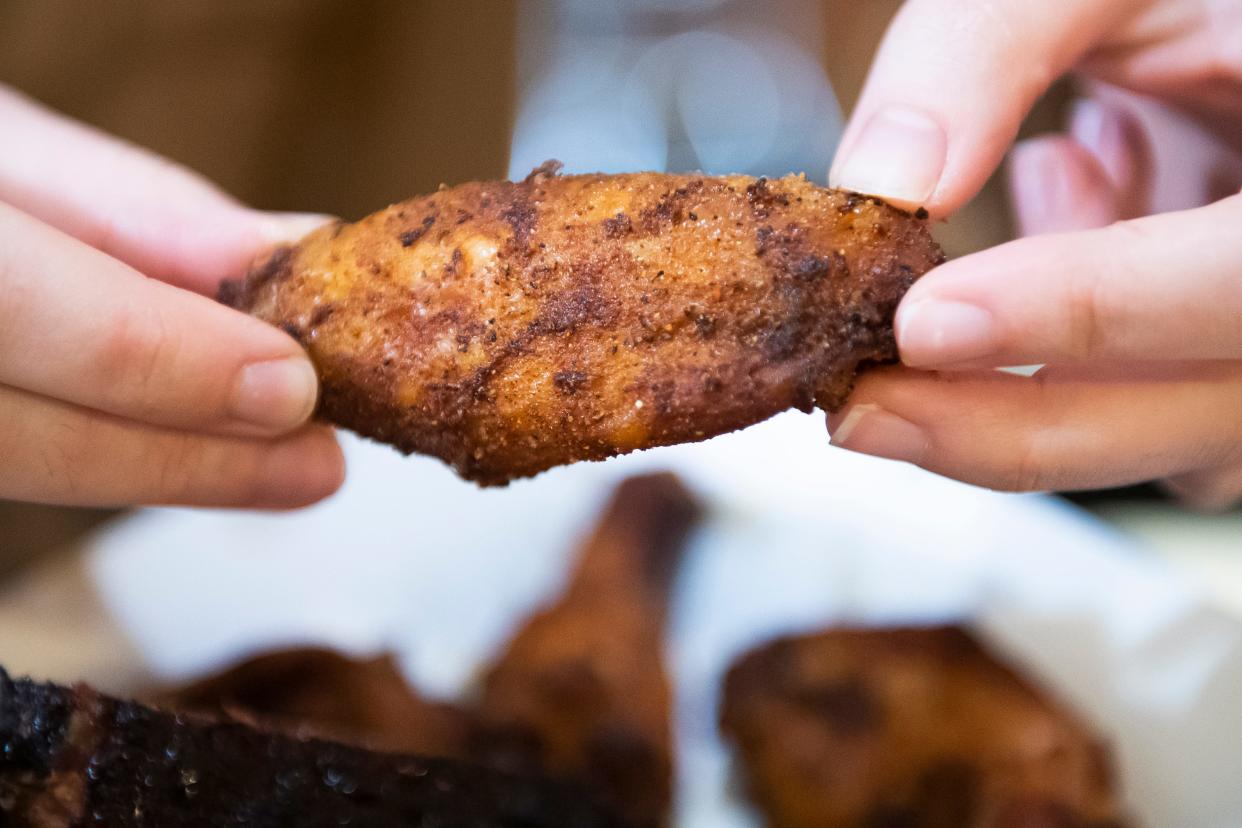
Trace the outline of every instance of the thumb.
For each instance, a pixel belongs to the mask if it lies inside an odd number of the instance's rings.
[[[1128,9],[1125,0],[1077,0],[1071,3],[1031,2],[1027,0],[907,0],[887,32],[829,176],[834,186],[880,196],[907,208],[923,206],[937,216],[949,215],[973,197],[1000,163],[1034,101],[1057,79],[1079,60]]]

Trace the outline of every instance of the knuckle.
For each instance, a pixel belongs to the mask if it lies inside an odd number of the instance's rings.
[[[192,498],[199,487],[199,479],[202,469],[196,457],[199,438],[186,434],[169,434],[165,439],[153,440],[148,447],[147,456],[149,475],[149,499],[155,502],[183,502]]]
[[[1005,491],[1020,492],[1042,491],[1051,487],[1051,477],[1045,455],[1041,447],[1037,434],[1022,436],[1016,443],[1012,461],[1002,472],[999,477],[999,485],[994,487]]]
[[[1140,222],[1116,222],[1107,228],[1099,248],[1107,255],[1091,257],[1081,266],[1075,268],[1069,275],[1066,302],[1068,325],[1065,345],[1071,356],[1087,361],[1108,355],[1124,337],[1124,331],[1118,330],[1118,325],[1123,324],[1126,312],[1127,293],[1124,288],[1128,280],[1130,256],[1137,243],[1148,238],[1148,232]]]
[[[0,235],[0,320],[11,320],[30,315],[37,305],[37,295],[31,278],[17,271],[13,262],[14,257],[9,250],[2,233]],[[5,335],[6,329],[13,326],[0,324],[0,347],[18,347],[19,343],[12,337]]]
[[[152,448],[151,500],[155,502],[221,506],[247,504],[262,491],[262,449],[257,446],[240,447],[233,440],[188,434],[173,433]]]
[[[39,489],[54,496],[58,499],[73,502],[88,494],[91,479],[97,475],[99,465],[96,446],[100,444],[93,419],[79,420],[66,419],[48,423],[35,434],[14,436],[32,439],[37,447],[28,456],[33,465],[32,472],[41,478]]]
[[[154,409],[158,403],[161,385],[174,375],[174,369],[181,347],[181,334],[158,310],[131,304],[114,319],[108,332],[99,344],[95,364],[98,380],[103,386],[106,399],[115,405],[123,404],[137,415]]]
[[[1090,267],[1075,272],[1070,278],[1067,308],[1069,315],[1069,328],[1066,346],[1071,355],[1082,360],[1090,360],[1100,353],[1104,344],[1102,303],[1103,281],[1099,272]]]
[[[89,426],[80,428],[65,422],[58,427],[53,438],[42,446],[41,457],[50,481],[66,494],[75,495],[81,491],[80,473],[85,467],[89,459],[83,456],[82,446],[94,444],[94,440],[90,439]]]

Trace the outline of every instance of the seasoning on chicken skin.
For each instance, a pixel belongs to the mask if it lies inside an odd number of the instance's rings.
[[[723,695],[722,728],[737,744],[742,773],[767,824],[773,828],[854,828],[858,826],[901,826],[905,828],[1016,828],[1021,825],[1054,828],[1121,828],[1125,825],[1107,751],[1086,725],[995,659],[966,632],[954,626],[922,629],[835,629],[777,640],[742,657],[728,672]]]
[[[466,479],[493,486],[573,461],[601,459],[648,447],[701,440],[762,421],[788,408],[834,410],[844,402],[859,366],[896,359],[892,320],[897,303],[914,280],[944,259],[922,220],[869,197],[821,188],[798,176],[775,180],[652,173],[558,176],[551,161],[520,182],[472,182],[391,206],[356,223],[323,227],[295,246],[276,249],[243,280],[224,284],[220,299],[287,330],[306,347],[321,377],[321,417],[402,450],[439,456]]]
[[[562,597],[527,620],[483,678],[472,759],[505,771],[543,775],[582,785],[619,810],[635,828],[666,824],[674,787],[670,680],[664,665],[665,626],[672,585],[689,534],[699,518],[699,505],[673,475],[661,474],[626,479],[619,485],[602,518],[580,552],[572,577]]]

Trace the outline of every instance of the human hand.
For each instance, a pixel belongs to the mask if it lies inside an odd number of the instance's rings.
[[[186,170],[53,114],[0,85],[0,367],[0,497],[49,503],[109,506],[154,503],[281,508],[310,504],[335,490],[342,480],[344,460],[329,428],[306,424],[314,406],[318,384],[308,358],[290,336],[208,299],[221,278],[238,274],[256,254],[280,241],[297,238],[326,219],[314,216],[265,214],[241,206]]]
[[[830,177],[832,182],[947,216],[971,198],[1001,161],[1031,105],[1059,75],[1075,70],[1088,95],[1075,109],[1068,134],[1034,139],[1016,148],[1009,171],[1016,216],[1026,238],[948,263],[916,282],[896,314],[897,337],[904,365],[863,377],[847,409],[830,418],[834,444],[908,462],[969,482],[1012,490],[1095,488],[1162,478],[1194,506],[1222,509],[1242,498],[1242,194],[1242,2],[1087,0],[1058,4],[1017,0],[909,0],[886,37]],[[994,367],[1044,364],[1033,378],[997,372]]]

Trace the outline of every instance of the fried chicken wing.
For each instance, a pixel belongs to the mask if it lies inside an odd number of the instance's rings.
[[[737,745],[743,775],[771,828],[1119,828],[1123,825],[1107,753],[1094,734],[1067,711],[998,662],[964,631],[956,628],[835,630],[779,640],[746,655],[730,670],[725,685],[721,726]]]
[[[258,262],[245,279],[222,286],[220,300],[285,329],[306,346],[322,379],[321,417],[404,451],[436,455],[469,480],[492,486],[569,462],[607,458],[642,448],[700,440],[759,422],[790,407],[835,409],[843,403],[859,366],[896,358],[891,317],[911,282],[944,259],[922,220],[874,199],[815,186],[799,176],[776,180],[653,173],[559,176],[551,162],[520,182],[469,183],[391,206],[356,223],[328,226]]]
[[[670,680],[664,668],[664,633],[671,580],[699,508],[671,474],[628,479],[618,489],[602,520],[582,550],[570,584],[556,603],[531,617],[485,677],[476,713],[480,724],[472,757],[501,769],[542,774],[573,781],[599,793],[621,811],[633,826],[654,826],[664,823],[671,801],[672,769]]]

